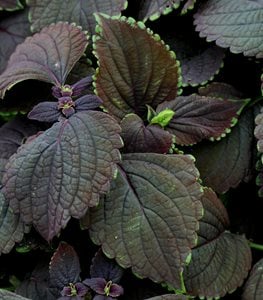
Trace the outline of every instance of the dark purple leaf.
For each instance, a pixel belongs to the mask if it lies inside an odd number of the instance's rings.
[[[111,281],[114,283],[119,283],[120,280],[123,275],[123,269],[119,266],[117,265],[115,261],[109,259],[105,256],[101,250],[99,250],[96,254],[92,261],[92,264],[90,268],[90,274],[92,278],[95,277],[100,277],[106,279],[107,281]]]
[[[120,285],[112,283],[110,286],[109,290],[110,292],[109,294],[110,296],[115,298],[118,297],[124,293],[124,291],[122,287]]]
[[[147,19],[154,20],[160,17],[161,14],[165,15],[169,13],[174,9],[177,9],[180,5],[180,3],[184,0],[143,0],[142,3],[139,14],[139,19],[143,19],[144,23]]]
[[[253,139],[254,121],[253,113],[249,110],[246,110],[240,117],[239,121],[237,124],[226,137],[218,142],[206,142],[198,145],[193,148],[193,154],[196,159],[196,164],[204,184],[212,188],[219,193],[226,193],[231,187],[233,188],[237,187],[241,181],[246,181],[249,176],[249,171],[252,167],[252,151],[251,153]]]
[[[158,125],[151,125],[145,126],[142,119],[138,115],[134,114],[127,114],[121,122],[122,131],[121,135],[123,139],[124,143],[124,151],[130,153],[138,152],[139,153],[145,152],[162,153],[167,153],[173,144],[173,135],[168,132],[164,130]]]
[[[119,19],[112,19],[102,16],[98,16],[99,30],[95,43],[94,48],[95,55],[97,56],[100,67],[95,81],[97,94],[103,100],[103,104],[109,112],[117,118],[121,119],[128,113],[136,113],[141,116],[147,113],[146,103],[154,108],[163,101],[167,100],[171,100],[175,98],[180,84],[179,67],[179,63],[176,61],[174,53],[170,51],[160,39],[160,37],[147,30],[142,22],[137,23],[131,18],[127,19],[123,17]]]
[[[190,300],[190,298],[184,295],[183,295],[167,294],[165,295],[157,296],[150,298],[144,299],[147,300]]]
[[[242,297],[242,300],[261,300],[263,293],[263,259],[261,259],[254,265],[251,271],[248,279],[245,285],[244,290]]]
[[[166,108],[172,109],[175,113],[174,117],[166,128],[166,130],[175,135],[176,143],[180,145],[187,145],[196,143],[204,139],[215,138],[213,139],[219,138],[224,135],[226,130],[233,126],[233,119],[237,117],[237,113],[245,103],[241,101],[236,102],[212,97],[205,97],[193,94],[189,96],[181,96],[172,101],[161,103],[157,108],[157,112],[164,110]]]
[[[105,294],[104,290],[107,283],[107,281],[103,278],[99,278],[93,277],[95,278],[88,278],[83,281],[83,283],[89,287],[97,293],[103,295]]]
[[[44,27],[52,23],[55,23],[59,21],[64,21],[73,22],[80,26],[84,29],[91,33],[95,33],[95,22],[94,13],[98,13],[98,12],[113,16],[116,15],[120,15],[122,10],[124,10],[127,6],[127,0],[73,0],[69,1],[59,0],[28,0],[27,2],[30,7],[30,13],[32,25],[31,27],[33,32],[38,31]]]
[[[97,295],[92,299],[95,300],[115,300],[115,299],[109,296],[101,295]]]
[[[225,99],[232,99],[241,100],[243,96],[241,92],[236,89],[231,85],[225,83],[219,82],[213,82],[203,87],[200,87],[198,90],[199,95],[204,96],[211,97],[215,97]]]
[[[29,227],[25,226],[21,219],[21,217],[13,212],[13,211],[9,206],[4,196],[0,190],[0,254],[3,253],[9,253],[12,249],[16,242],[20,242],[23,239],[24,233],[29,231]]]
[[[263,16],[263,2],[260,0],[242,0],[238,1],[234,0],[210,0],[205,3],[198,11],[195,15],[195,19],[194,23],[196,26],[196,30],[200,32],[200,37],[206,37],[207,41],[216,41],[217,45],[225,48],[229,46],[232,53],[243,53],[248,56],[255,56],[259,58],[263,58],[263,32],[262,28]]]
[[[94,88],[90,85],[89,87],[89,80],[93,81],[93,80],[92,76],[95,74],[95,70],[92,66],[92,62],[88,59],[85,57],[81,57],[79,61],[77,62],[68,76],[67,80],[67,84],[68,83],[74,86],[75,84],[80,85],[80,81],[81,82],[81,87],[87,88],[83,91],[87,94],[87,91],[91,90]],[[78,90],[76,87],[75,92]]]
[[[19,295],[12,292],[6,290],[0,289],[0,296],[1,300],[31,300],[31,299],[23,297]]]
[[[68,244],[64,242],[61,242],[58,247],[56,251],[52,257],[50,263],[50,270],[49,268],[51,286],[58,289],[62,291],[63,288],[71,283],[75,283],[79,281],[80,269],[80,265],[78,256],[73,247]],[[64,296],[66,295],[61,295]]]
[[[26,37],[30,35],[30,28],[28,20],[28,11],[24,10],[23,12],[16,13],[11,15],[7,18],[3,19],[0,23],[0,41],[1,39],[0,48],[0,74],[3,72],[7,64],[7,62],[10,56],[14,51],[17,45],[21,43]]]
[[[32,120],[35,120],[43,122],[56,122],[61,114],[59,110],[58,111],[58,106],[57,102],[42,102],[33,107],[33,109],[28,113],[27,117]]]
[[[3,181],[5,194],[15,212],[20,212],[25,223],[32,223],[39,232],[46,240],[50,240],[64,228],[71,217],[79,218],[83,216],[89,207],[98,204],[100,194],[108,190],[109,182],[115,174],[116,164],[120,159],[119,149],[122,145],[119,135],[120,128],[113,118],[104,113],[95,111],[75,113],[71,118],[56,123],[49,129],[21,147],[17,153],[9,160]]]
[[[180,273],[189,257],[191,249],[196,244],[196,231],[198,227],[198,220],[202,215],[202,207],[199,202],[203,190],[198,182],[198,171],[195,167],[193,157],[186,155],[167,155],[148,153],[146,154],[128,154],[124,155],[117,178],[112,183],[110,193],[106,195],[100,206],[91,210],[91,225],[90,234],[93,241],[97,244],[102,244],[102,248],[107,257],[115,258],[119,265],[125,268],[132,267],[133,272],[142,277],[147,277],[156,282],[167,282],[175,288],[181,289]]]
[[[93,79],[91,75],[90,75],[83,77],[72,85],[73,95],[76,96],[80,96],[92,83]],[[80,65],[79,70],[81,66],[82,65]]]
[[[21,9],[23,8],[23,6],[20,2],[19,0],[0,0],[0,10],[6,10],[11,11]]]
[[[210,189],[206,189],[202,201],[204,208],[204,215],[200,222],[200,228],[198,234],[200,238],[199,245],[193,249],[191,262],[186,268],[183,274],[186,289],[188,294],[202,298],[218,298],[222,297],[227,293],[233,292],[236,288],[242,285],[243,281],[246,277],[251,266],[251,251],[248,242],[244,236],[233,234],[225,230],[224,225],[227,225],[227,212],[214,192]]]
[[[63,23],[61,22],[44,28],[38,33],[31,37],[28,37],[22,44],[18,45],[15,51],[9,59],[7,67],[0,77],[0,97],[4,98],[5,92],[18,82],[28,79],[34,79],[52,83],[55,85],[59,86],[64,84],[67,76],[75,64],[84,52],[88,42],[87,39],[87,35],[78,27],[73,24]]]
[[[14,118],[14,119],[3,125],[0,129],[0,182],[5,170],[5,166],[10,156],[15,153],[20,145],[22,145],[25,140],[30,136],[37,133],[40,129],[40,126],[33,122],[28,120],[26,117],[19,115]]]
[[[75,108],[77,112],[79,111],[83,111],[92,110],[98,108],[102,103],[102,101],[98,96],[90,94],[91,95],[85,95],[81,97],[75,101]]]

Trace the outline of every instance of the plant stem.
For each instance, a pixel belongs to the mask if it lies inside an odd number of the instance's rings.
[[[251,248],[263,251],[263,245],[262,244],[252,243],[254,242],[249,242],[249,245]]]

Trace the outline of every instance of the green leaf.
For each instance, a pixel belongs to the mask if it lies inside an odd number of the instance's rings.
[[[120,159],[119,149],[122,145],[119,134],[120,128],[114,119],[104,113],[96,111],[75,113],[71,118],[55,123],[52,127],[19,148],[18,152],[12,156],[7,164],[6,171],[3,179],[4,191],[6,197],[14,211],[20,214],[24,222],[28,224],[32,223],[39,232],[46,240],[50,240],[64,228],[71,217],[79,218],[83,216],[88,208],[98,204],[100,194],[106,192],[109,187],[109,181],[114,177],[116,170],[116,164]]]
[[[90,234],[93,241],[97,244],[101,244],[104,252],[109,258],[115,258],[120,265],[125,268],[132,267],[133,272],[142,277],[147,277],[156,282],[165,282],[178,289],[183,289],[181,274],[191,254],[191,249],[196,243],[196,231],[198,227],[198,221],[202,215],[202,207],[199,200],[202,195],[202,189],[198,181],[198,171],[195,167],[193,157],[186,155],[166,155],[149,153],[141,154],[124,154],[116,180],[112,182],[110,193],[106,195],[100,206],[91,210],[91,224]]]
[[[127,7],[128,1],[126,0],[58,0],[27,0],[27,3],[30,8],[30,20],[32,24],[30,29],[34,32],[39,31],[44,27],[51,24],[60,21],[73,22],[80,26],[85,30],[92,34],[96,33],[95,32],[95,28],[96,22],[95,23],[94,13],[104,13],[113,16],[120,15],[122,10],[123,10]]]
[[[257,0],[253,1],[249,0],[209,0],[201,7],[195,15],[195,19],[194,23],[196,26],[196,30],[200,32],[200,37],[206,37],[207,41],[216,41],[217,45],[225,48],[229,46],[232,53],[242,53],[247,56],[255,56],[258,58],[263,58],[263,30],[262,26],[263,22],[263,4],[261,0]]]
[[[118,19],[100,15],[97,17],[99,25],[97,29],[98,34],[96,37],[94,45],[94,53],[98,59],[99,67],[96,77],[95,83],[98,96],[103,99],[105,108],[118,119],[122,119],[127,113],[135,113],[144,118],[147,114],[147,104],[154,108],[160,103],[166,100],[171,100],[176,97],[180,83],[180,71],[179,64],[173,52],[169,51],[167,46],[161,41],[159,36],[155,35],[141,22],[137,22],[130,18],[127,19],[123,17]]]
[[[157,124],[163,127],[167,126],[173,117],[175,113],[173,110],[167,108],[162,111],[161,111],[148,121],[150,121],[150,124]]]

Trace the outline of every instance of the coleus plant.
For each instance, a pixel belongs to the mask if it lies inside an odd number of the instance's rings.
[[[249,37],[245,33],[262,22],[262,1],[241,0],[239,8],[235,1],[210,1],[200,6],[193,1],[139,1],[133,4],[139,21],[119,15],[127,6],[127,1],[71,1],[66,5],[64,1],[33,1],[29,0],[23,12],[17,14],[15,28],[25,23],[21,34],[15,39],[16,34],[8,30],[13,23],[11,14],[0,25],[8,41],[12,42],[7,52],[7,44],[1,45],[0,97],[8,99],[16,89],[15,85],[29,79],[45,82],[51,91],[45,100],[25,109],[16,96],[15,110],[28,116],[19,115],[2,126],[0,130],[1,139],[0,250],[7,257],[17,242],[16,251],[33,253],[37,249],[49,258],[42,268],[36,267],[29,278],[12,288],[15,293],[0,289],[3,299],[155,299],[222,298],[242,285],[251,268],[252,258],[250,247],[261,248],[257,244],[250,242],[240,228],[232,234],[228,213],[219,197],[244,181],[252,181],[253,119],[259,110],[257,104],[261,98],[252,101],[229,84],[222,82],[214,82],[198,89],[193,88],[211,81],[222,66],[225,51],[215,45],[195,51],[190,50],[186,39],[166,37],[170,47],[156,34],[145,25],[147,19],[154,20],[180,7],[182,15],[195,7],[194,23],[200,34],[233,52],[262,58],[262,35],[259,29]],[[243,299],[260,299],[262,283],[259,261],[252,270],[243,292]],[[79,255],[92,257],[94,244],[102,247],[91,262],[91,269],[88,273],[79,260],[77,252],[66,240],[83,234],[85,238],[74,242],[80,248],[89,243],[90,252]],[[131,279],[136,281],[132,273],[138,277],[152,280],[138,294],[127,287]],[[261,144],[262,118],[260,113],[256,119],[255,136],[258,140],[258,152],[262,153]],[[0,1],[0,6],[6,10],[23,9],[22,4],[16,1]],[[257,184],[262,188],[261,173],[262,167],[258,164]],[[246,24],[239,25],[236,10],[246,20]],[[22,41],[29,33],[28,14],[31,24],[31,31],[36,33]],[[92,77],[92,67],[98,68]],[[85,57],[85,53],[91,60],[90,64]]]

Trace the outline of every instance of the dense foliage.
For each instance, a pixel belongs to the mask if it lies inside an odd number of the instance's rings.
[[[0,298],[8,300],[85,299],[106,300],[117,299],[180,300],[195,298],[261,300],[263,295],[262,258],[263,242],[261,212],[263,208],[263,90],[263,0],[72,0],[64,1],[29,0],[25,1],[0,0],[0,95],[1,99],[0,110]]]

